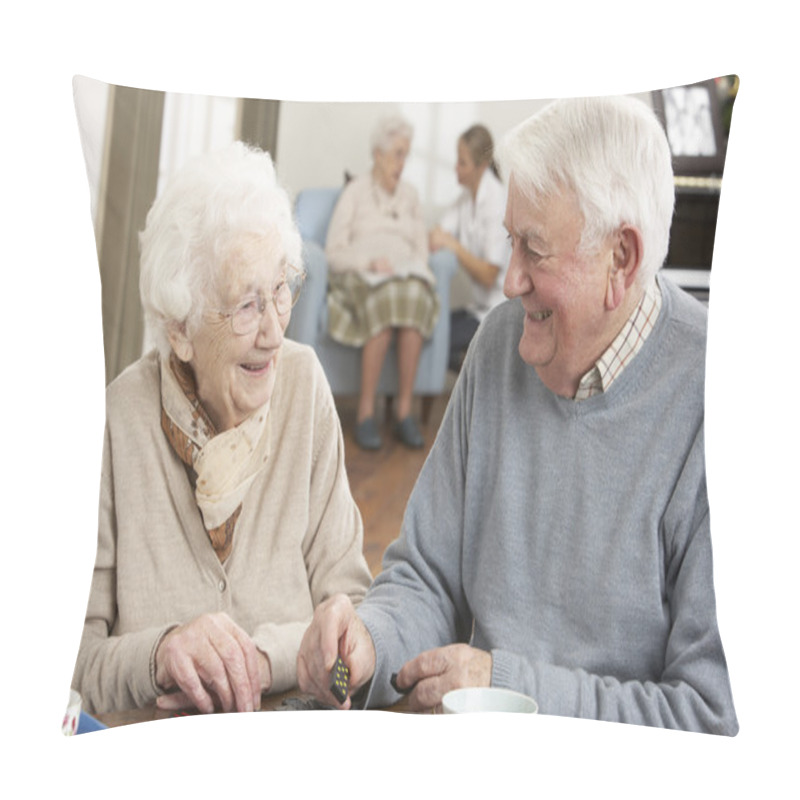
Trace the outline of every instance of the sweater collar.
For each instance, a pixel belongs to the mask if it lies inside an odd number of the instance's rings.
[[[611,344],[598,359],[595,364],[581,379],[574,400],[581,401],[608,390],[614,381],[639,352],[653,329],[660,312],[662,301],[662,292],[657,282],[653,281],[645,290],[641,300]]]

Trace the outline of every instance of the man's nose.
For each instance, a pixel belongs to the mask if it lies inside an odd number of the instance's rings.
[[[511,299],[525,294],[530,291],[533,287],[530,277],[522,266],[514,248],[510,257],[508,268],[506,272],[503,289],[505,296]]]

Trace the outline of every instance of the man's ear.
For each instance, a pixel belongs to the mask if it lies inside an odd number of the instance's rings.
[[[187,363],[193,358],[193,347],[187,335],[185,323],[170,322],[167,328],[167,335],[173,350],[180,361]]]
[[[644,248],[642,234],[638,228],[631,225],[623,224],[613,236],[613,243],[612,256],[613,262],[609,271],[606,300],[606,305],[609,310],[614,310],[622,304],[626,294],[635,281],[642,261]]]

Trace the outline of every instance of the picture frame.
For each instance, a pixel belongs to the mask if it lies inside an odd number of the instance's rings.
[[[727,142],[723,132],[720,101],[715,78],[696,83],[666,88],[652,92],[653,107],[666,132],[673,157],[673,170],[676,176],[721,176],[724,168]]]

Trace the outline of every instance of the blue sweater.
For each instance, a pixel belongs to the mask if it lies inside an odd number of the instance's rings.
[[[492,652],[492,684],[533,695],[543,713],[734,735],[738,729],[716,618],[703,441],[706,308],[662,278],[662,312],[641,351],[606,392],[579,403],[551,393],[518,354],[524,314],[518,301],[504,303],[486,318],[473,343],[433,447],[410,499],[399,539],[387,548],[383,570],[358,610],[376,644],[377,665],[367,702],[374,707],[397,700],[388,676],[423,650],[458,641]]]

